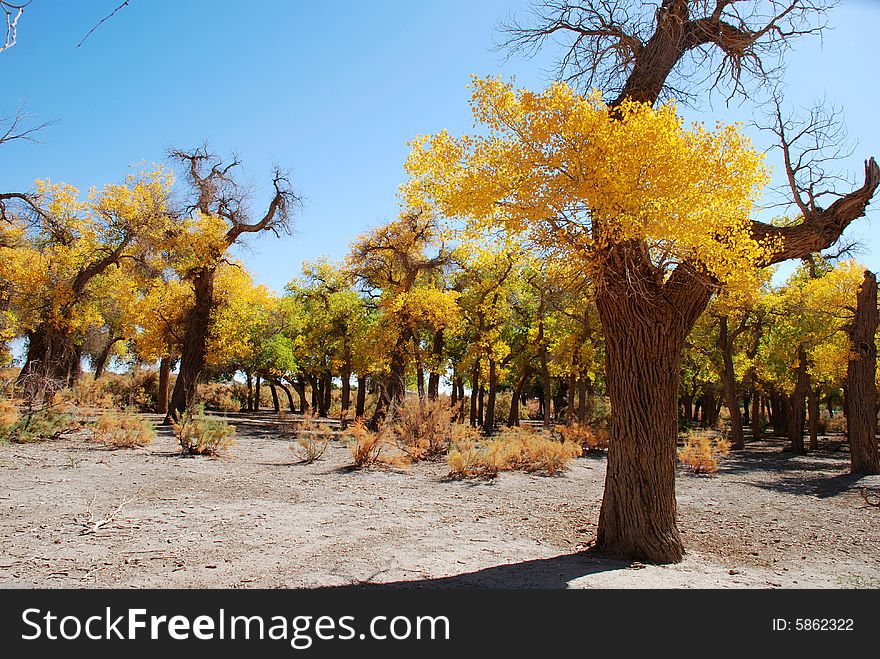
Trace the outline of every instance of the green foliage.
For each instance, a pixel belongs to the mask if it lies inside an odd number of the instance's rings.
[[[235,427],[221,419],[213,418],[204,414],[203,410],[199,409],[194,412],[187,411],[182,414],[180,420],[173,424],[175,434],[183,453],[215,456],[229,449],[234,443]]]

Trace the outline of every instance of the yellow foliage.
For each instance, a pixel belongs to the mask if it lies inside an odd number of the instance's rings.
[[[713,473],[718,470],[718,457],[727,455],[730,449],[730,442],[724,437],[714,437],[706,431],[695,431],[688,434],[683,448],[679,449],[678,454],[679,461],[688,467],[692,472],[702,474]]]
[[[762,158],[737,126],[718,125],[713,131],[696,124],[686,128],[671,103],[656,108],[629,101],[611,111],[598,93],[582,97],[564,83],[556,83],[542,93],[520,90],[495,78],[473,80],[472,110],[476,121],[486,127],[486,134],[455,138],[445,132],[415,139],[406,166],[410,179],[401,190],[402,202],[409,208],[435,210],[446,218],[468,217],[473,228],[499,227],[528,237],[532,242],[565,260],[575,258],[587,266],[599,264],[604,247],[630,240],[645,241],[653,260],[666,272],[684,259],[702,266],[708,273],[733,286],[749,286],[774,245],[754,240],[749,229],[754,200],[769,178]]]
[[[6,441],[17,425],[21,417],[17,405],[11,400],[4,398],[0,398],[0,440]]]
[[[608,432],[602,429],[595,429],[587,424],[574,423],[570,425],[557,425],[556,429],[566,441],[570,441],[583,447],[584,451],[598,451],[607,450],[610,438]]]

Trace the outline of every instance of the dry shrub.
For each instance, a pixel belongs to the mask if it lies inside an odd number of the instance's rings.
[[[718,457],[728,454],[731,445],[727,439],[719,436],[713,437],[709,432],[697,430],[688,434],[684,446],[678,452],[678,459],[694,473],[704,474],[715,473],[718,469]]]
[[[562,425],[556,426],[556,429],[565,440],[573,442],[581,446],[584,452],[594,452],[607,450],[610,437],[607,431],[603,429],[596,429],[587,424],[574,423],[570,425]]]
[[[75,404],[79,406],[90,406],[104,408],[114,407],[115,403],[114,399],[108,387],[109,380],[105,377],[95,381],[94,375],[90,373],[83,373],[75,382],[71,389],[72,399]]]
[[[150,444],[155,438],[156,434],[153,425],[130,410],[119,413],[115,412],[109,412],[101,415],[97,420],[94,426],[95,438],[116,448],[133,448]]]
[[[142,371],[138,370],[120,375],[107,373],[98,382],[105,382],[101,386],[111,397],[114,405],[121,409],[132,407],[142,411],[154,410],[158,400],[158,373],[154,371]]]
[[[179,422],[173,424],[174,431],[183,452],[188,454],[209,455],[217,455],[234,445],[235,441],[232,437],[235,433],[235,427],[221,419],[208,417],[199,409],[195,412],[184,412]]]
[[[558,441],[545,433],[516,427],[505,430],[497,437],[478,441],[471,439],[457,440],[449,453],[448,462],[450,469],[450,477],[495,477],[499,471],[521,470],[533,473],[542,473],[551,476],[566,470],[571,460],[583,454],[581,445],[570,440]]]
[[[246,401],[246,391],[244,387],[233,383],[212,382],[200,385],[198,389],[197,399],[206,407],[204,408],[225,412],[236,412],[242,409],[243,405],[243,401]],[[262,386],[261,388],[261,399],[262,397]]]
[[[322,458],[334,436],[333,431],[319,421],[317,415],[313,413],[306,413],[299,422],[286,419],[282,421],[282,431],[285,436],[293,440],[289,446],[295,456],[301,463],[310,464]]]
[[[523,418],[523,412],[526,418],[532,420],[541,419],[540,408],[540,401],[537,399],[528,399],[523,410],[521,405],[521,418]]]
[[[825,425],[825,432],[832,434],[845,434],[847,431],[847,424],[845,415],[843,413],[839,413],[828,419]]]
[[[355,468],[363,468],[382,464],[391,466],[405,464],[407,460],[405,455],[400,452],[394,440],[394,433],[390,431],[389,424],[384,424],[376,431],[369,430],[362,420],[358,420],[349,428],[350,438],[348,442]]]
[[[435,458],[448,452],[454,431],[453,417],[455,413],[443,400],[420,399],[407,401],[396,409],[393,422],[389,429],[395,444],[410,461],[417,461]]]
[[[4,398],[0,400],[0,441],[7,441],[11,436],[13,431],[17,426],[21,418],[18,407],[12,400]]]

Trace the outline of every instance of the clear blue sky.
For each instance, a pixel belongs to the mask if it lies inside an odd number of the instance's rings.
[[[242,256],[258,280],[280,291],[305,259],[344,257],[350,241],[369,227],[395,216],[408,139],[445,128],[456,134],[472,129],[466,85],[471,73],[515,76],[519,84],[537,89],[546,84],[552,51],[535,60],[505,60],[493,47],[498,19],[526,8],[526,0],[481,0],[349,2],[231,2],[223,0],[134,0],[78,47],[74,46],[99,19],[119,4],[119,0],[63,1],[33,0],[20,23],[18,45],[0,55],[0,115],[11,113],[23,101],[40,120],[59,119],[41,135],[42,144],[7,144],[0,149],[0,190],[28,189],[39,176],[72,183],[83,189],[121,180],[131,166],[163,160],[169,146],[188,148],[207,141],[218,154],[239,153],[245,162],[247,179],[257,184],[256,206],[265,201],[267,176],[274,162],[292,169],[294,185],[307,199],[292,237],[255,239]],[[864,157],[880,154],[880,136],[876,118],[880,100],[875,52],[880,29],[880,1],[848,0],[830,16],[833,27],[822,44],[816,38],[799,42],[790,57],[788,101],[803,106],[824,95],[845,108],[849,134],[861,142],[845,166],[860,177]],[[861,260],[874,270],[880,269],[880,245],[875,210],[850,231],[867,241]],[[751,119],[751,110],[720,107],[706,109],[699,117],[709,122]]]

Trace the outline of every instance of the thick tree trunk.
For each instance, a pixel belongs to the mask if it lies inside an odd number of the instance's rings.
[[[544,335],[544,329],[543,320],[539,321],[538,338],[540,349],[539,358],[540,356],[541,376],[543,387],[543,427],[550,430],[551,424],[551,415],[552,387],[549,369],[547,350],[543,341]]]
[[[871,271],[866,271],[857,298],[856,312],[849,328],[850,356],[848,363],[846,396],[847,422],[851,461],[851,473],[856,474],[880,474],[880,461],[878,457],[877,428],[877,395],[876,384],[877,350],[875,338],[878,326],[878,292],[876,276]]]
[[[618,248],[597,296],[597,304],[606,339],[606,365],[607,391],[611,401],[610,440],[604,494],[599,521],[596,548],[601,553],[657,563],[679,562],[684,550],[676,522],[675,475],[678,434],[677,415],[681,354],[686,336],[708,303],[710,292],[690,271],[675,272],[661,287],[640,271],[633,272],[633,254]],[[633,295],[630,276],[636,276],[644,289]]]
[[[211,268],[204,268],[193,279],[194,304],[186,316],[185,331],[181,354],[180,369],[170,401],[168,417],[166,423],[178,418],[183,412],[192,408],[196,399],[198,385],[204,378],[204,374],[207,342],[211,324],[211,316],[214,300],[214,284],[215,270]]]
[[[781,437],[787,436],[788,432],[788,407],[782,395],[774,391],[770,396],[770,420],[774,430],[774,436]]]
[[[171,357],[163,357],[160,362],[159,372],[158,393],[157,406],[156,410],[157,414],[168,414],[170,382],[171,362]]]
[[[490,358],[489,363],[489,381],[488,398],[486,406],[483,424],[483,430],[487,435],[493,432],[495,424],[495,410],[497,387],[498,379],[496,362]]]
[[[70,334],[47,323],[43,323],[34,330],[27,333],[28,347],[25,363],[17,379],[17,384],[23,388],[27,396],[39,396],[54,390],[59,386],[68,386],[74,382],[80,373],[79,352],[73,344],[73,339]]]
[[[589,401],[591,397],[590,388],[591,390],[591,381],[589,377],[585,375],[580,378],[578,385],[578,397],[577,420],[580,423],[585,423],[587,420],[587,413]]]
[[[693,395],[686,395],[681,397],[682,413],[683,419],[689,423],[693,422],[694,416],[694,411],[693,407],[694,399]]]
[[[752,433],[752,437],[755,441],[761,439],[762,434],[761,427],[761,396],[755,391],[752,396],[751,425]]]
[[[358,374],[357,379],[357,388],[356,403],[355,418],[362,418],[365,412],[366,396],[366,376]]]
[[[476,426],[482,426],[484,421],[484,414],[485,392],[485,387],[481,384],[478,395],[477,412]]]
[[[300,412],[303,414],[307,414],[310,408],[307,396],[306,395],[306,381],[302,375],[298,375],[295,381],[290,381],[296,391],[300,400]]]
[[[428,385],[428,397],[432,400],[436,400],[439,395],[440,372],[445,341],[443,330],[441,329],[436,331],[433,338],[432,351],[432,369],[429,376]]]
[[[576,419],[576,406],[575,402],[576,386],[577,379],[575,374],[573,373],[569,375],[566,396],[566,422],[569,426],[574,423]]]
[[[295,413],[295,407],[292,394],[289,387],[280,381],[275,381],[276,386],[282,389],[286,396],[288,403],[290,413]]]
[[[425,379],[424,374],[424,370],[421,364],[417,364],[417,386],[418,396],[420,400],[424,400],[426,396]]]
[[[728,328],[728,319],[725,315],[719,319],[719,333],[717,345],[722,355],[722,362],[721,377],[725,402],[730,418],[730,436],[731,448],[741,450],[745,448],[743,429],[743,421],[739,403],[739,398],[735,372],[733,362],[732,348]]]
[[[246,404],[247,412],[253,412],[254,408],[253,403],[254,398],[253,387],[253,380],[251,372],[246,372],[247,399]]]

